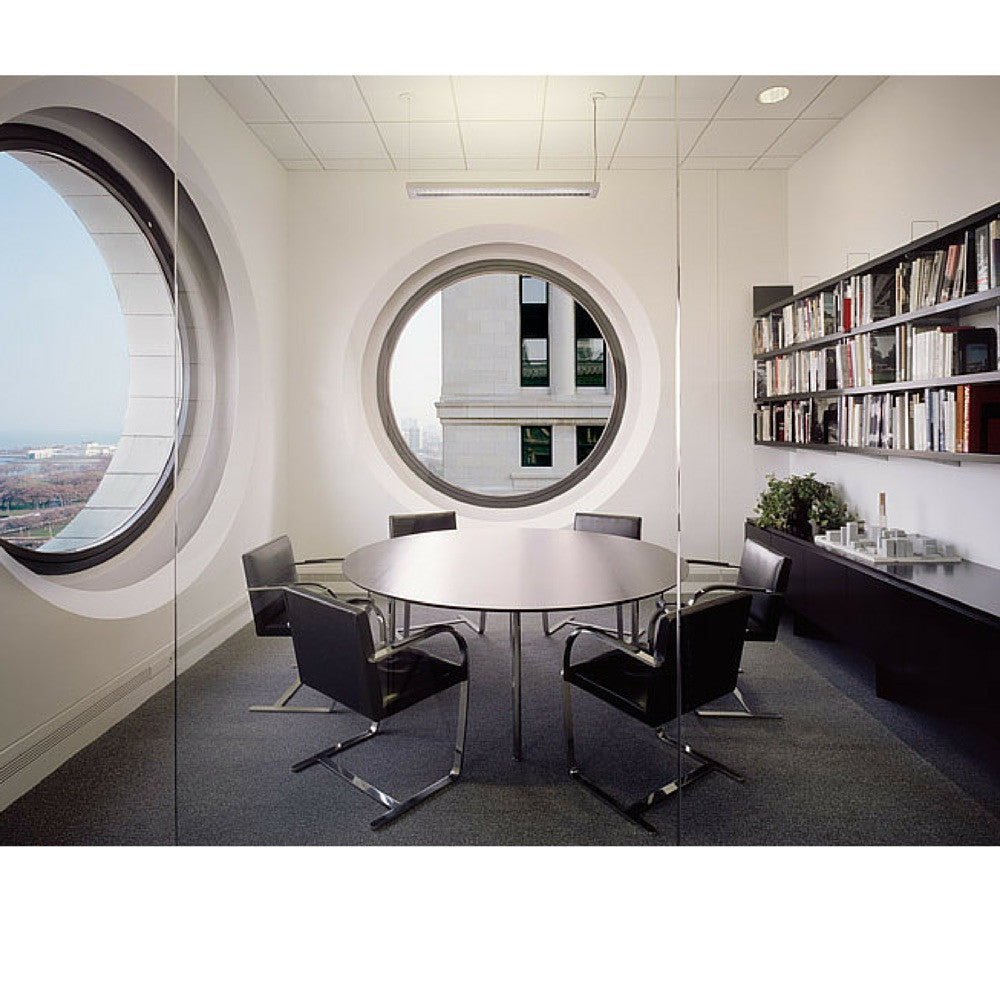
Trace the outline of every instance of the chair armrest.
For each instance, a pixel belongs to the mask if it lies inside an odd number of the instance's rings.
[[[708,593],[721,591],[753,593],[774,596],[780,596],[782,592],[766,588],[747,585],[729,584],[722,583],[718,584],[713,584],[699,590],[688,602],[688,606],[692,605],[700,598]]]
[[[453,627],[446,625],[436,625],[421,630],[419,633],[399,642],[385,646],[377,651],[369,660],[373,663],[378,663],[392,656],[402,650],[408,648],[433,636],[446,633],[454,638],[459,648],[462,665],[467,667],[468,661],[468,646],[466,641]]]
[[[373,613],[378,621],[380,644],[384,646],[386,641],[387,627],[384,615],[373,600],[362,598],[350,598],[342,599],[330,588],[316,581],[300,581],[293,583],[246,588],[250,592],[271,591],[280,590],[285,591],[292,587],[310,587],[318,589],[336,600],[342,600],[346,603],[364,606],[369,613]]]
[[[631,657],[649,667],[655,666],[655,661],[652,655],[642,649],[620,640],[595,627],[583,625],[574,629],[567,638],[563,660],[563,670],[569,665],[572,648],[577,638],[585,633],[591,634],[605,644],[625,653]]]
[[[294,562],[294,565],[299,566],[320,564],[336,562],[343,562],[346,557],[323,557],[319,558],[313,558]]]
[[[722,567],[736,569],[740,569],[739,565],[730,563],[729,562],[703,559],[685,558],[685,561],[690,565],[704,565]]]

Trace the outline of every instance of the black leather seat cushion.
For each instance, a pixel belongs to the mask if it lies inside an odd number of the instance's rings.
[[[658,725],[662,720],[651,719],[653,681],[653,668],[643,664],[623,652],[610,651],[569,666],[564,673],[565,680],[585,690],[629,715],[650,725]]]
[[[407,649],[378,664],[379,683],[382,695],[384,717],[388,717],[452,686],[468,679],[468,670],[459,663],[452,663],[416,649]]]

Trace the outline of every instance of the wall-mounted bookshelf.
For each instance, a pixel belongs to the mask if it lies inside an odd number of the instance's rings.
[[[948,462],[1000,462],[1000,204],[996,204],[847,272],[756,311],[753,331],[754,383],[754,442],[759,445],[831,450],[886,457],[900,456]]]

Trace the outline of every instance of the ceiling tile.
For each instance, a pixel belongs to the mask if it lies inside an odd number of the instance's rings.
[[[718,156],[689,156],[682,162],[682,170],[695,169],[724,170],[728,169],[741,170],[749,169],[755,158],[751,156],[734,156],[730,157]]]
[[[323,168],[328,171],[392,171],[392,165],[388,157],[377,158],[359,157],[354,158],[348,157],[340,157],[322,160]]]
[[[584,157],[593,155],[594,138],[592,121],[545,121],[542,126],[541,135],[541,156],[546,157]],[[606,122],[598,120],[597,129],[597,146],[598,154],[607,156],[612,153],[622,130],[621,122]]]
[[[672,156],[651,156],[647,157],[637,156],[624,157],[616,156],[614,160],[614,170],[672,170],[676,164],[676,159]]]
[[[278,160],[305,159],[312,157],[312,153],[292,124],[250,124],[250,128]]]
[[[385,149],[373,123],[302,123],[299,127],[301,134],[312,150],[320,159],[386,157]]]
[[[718,111],[717,117],[721,119],[749,119],[754,118],[767,119],[771,118],[794,119],[810,104],[832,77],[809,77],[777,74],[773,76],[741,76]],[[790,89],[789,97],[777,104],[765,105],[756,100],[758,93],[765,88],[783,84]]]
[[[639,93],[640,98],[673,100],[675,89],[675,76],[643,76],[641,82]]]
[[[321,171],[323,168],[321,163],[315,159],[302,160],[298,159],[294,159],[288,160],[284,159],[280,161],[282,166],[289,171]]]
[[[440,122],[454,121],[457,116],[450,77],[443,76],[364,76],[356,80],[370,108],[373,118],[379,122],[433,121]],[[399,97],[404,92],[410,95],[409,103]]]
[[[670,120],[674,118],[675,109],[673,97],[638,97],[631,108],[629,118],[636,120]],[[706,114],[699,117],[708,117]]]
[[[694,76],[679,78],[678,89],[678,111],[680,118],[708,120],[714,116],[738,78],[734,76]]]
[[[432,171],[436,172],[447,171],[465,171],[466,167],[464,158],[460,157],[447,158],[443,157],[427,157],[423,158],[414,158],[409,161],[404,159],[399,162],[397,169],[408,174],[413,174],[419,171]]]
[[[782,156],[799,156],[807,151],[824,135],[838,123],[838,119],[800,119],[791,123],[788,127],[767,150],[767,155]]]
[[[292,121],[357,122],[369,121],[370,117],[353,78],[349,76],[269,76],[263,78],[265,84]]]
[[[877,76],[836,76],[830,83],[803,112],[803,117],[809,118],[832,117],[843,117],[851,111],[874,91],[886,78]]]
[[[626,123],[620,142],[615,152],[615,162],[619,157],[646,156],[656,156],[673,157],[677,148],[679,138],[680,156],[686,155],[703,127],[704,122],[681,122],[676,130],[673,122],[653,121],[630,121]],[[675,131],[679,132],[679,137],[675,136]]]
[[[593,105],[591,94],[603,93],[605,98],[598,101],[598,118],[615,115],[606,115],[610,111],[618,111],[618,116],[624,116],[638,88],[641,78],[637,76],[553,76],[547,78],[544,111],[546,119],[593,121]]]
[[[716,120],[709,124],[691,152],[699,156],[757,156],[763,153],[788,125],[789,121],[771,120],[756,120],[728,121]]]
[[[540,118],[542,114],[545,78],[540,76],[462,76],[453,78],[459,115],[461,120],[500,120]]]
[[[471,121],[462,123],[461,129],[465,152],[470,161],[474,158],[537,157],[541,125],[540,121]]]
[[[455,158],[462,159],[463,153],[459,130],[457,123],[451,122],[444,123],[414,122],[410,124],[395,123],[379,125],[379,129],[392,157],[398,161],[402,158]]]
[[[476,170],[500,172],[509,171],[536,171],[537,157],[496,157],[468,158],[468,170]]]
[[[760,158],[753,164],[752,169],[756,170],[761,169],[788,169],[800,158],[796,156],[772,156],[768,155]]]
[[[538,165],[540,170],[546,170],[572,172],[581,175],[581,179],[592,180],[594,162],[591,156],[543,156],[539,160]],[[598,171],[607,171],[610,167],[610,156],[599,156],[597,163]]]
[[[286,117],[279,106],[258,77],[252,76],[212,76],[206,78],[231,106],[245,123],[261,122],[286,122]]]

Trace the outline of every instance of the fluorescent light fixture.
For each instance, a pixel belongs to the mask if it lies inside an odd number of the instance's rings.
[[[789,88],[781,85],[767,88],[761,91],[757,96],[757,101],[762,104],[773,104],[784,100],[789,96],[790,92]]]
[[[597,197],[600,185],[596,182],[489,182],[485,183],[467,182],[409,182],[405,185],[409,198],[491,197]]]

